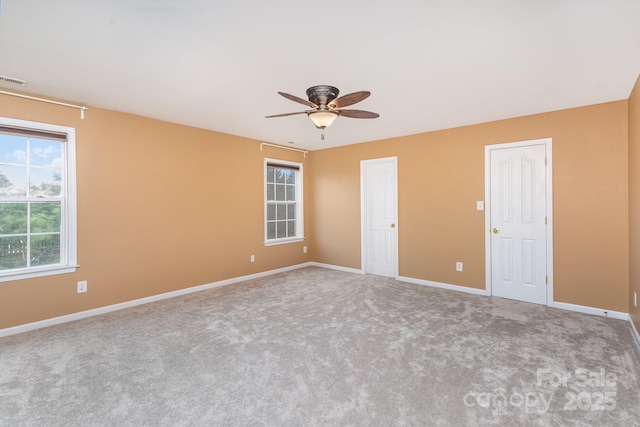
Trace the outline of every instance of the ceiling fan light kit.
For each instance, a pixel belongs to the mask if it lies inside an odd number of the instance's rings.
[[[367,111],[357,110],[346,110],[341,108],[357,103],[369,97],[371,93],[368,91],[361,91],[352,93],[338,98],[339,90],[333,86],[325,85],[317,85],[311,87],[306,90],[308,101],[302,98],[282,92],[278,92],[281,96],[298,103],[311,107],[311,110],[266,116],[266,118],[280,117],[305,113],[313,122],[317,129],[324,129],[332,124],[339,115],[351,118],[365,118],[369,119],[379,117],[379,114]]]
[[[318,111],[314,111],[307,113],[309,118],[310,118],[318,129],[323,129],[329,126],[333,123],[338,116],[338,113],[333,111],[326,111],[320,110]]]

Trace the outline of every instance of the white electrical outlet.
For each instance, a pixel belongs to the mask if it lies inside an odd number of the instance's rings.
[[[456,262],[456,271],[463,271],[463,263],[461,262]]]
[[[77,284],[77,293],[83,293],[87,292],[88,288],[88,283],[85,279],[84,281],[78,281]]]
[[[308,251],[307,246],[303,246],[303,253],[307,253]]]
[[[250,260],[252,263],[255,262],[255,255],[251,255]]]

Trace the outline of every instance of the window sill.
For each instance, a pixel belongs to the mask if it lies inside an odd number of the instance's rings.
[[[59,265],[55,266],[49,266],[36,269],[35,268],[10,271],[7,271],[0,273],[0,282],[5,282],[47,276],[54,275],[71,273],[75,272],[78,265]]]
[[[285,244],[292,243],[301,242],[305,240],[305,237],[297,237],[295,238],[277,239],[271,240],[264,242],[265,247],[266,246],[271,246]]]

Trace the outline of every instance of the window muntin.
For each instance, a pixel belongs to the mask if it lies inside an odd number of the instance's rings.
[[[265,164],[265,240],[266,244],[284,243],[303,239],[302,188],[302,164],[297,163],[266,159]]]
[[[0,118],[0,281],[13,280],[74,271],[76,266],[75,157],[75,132],[73,128]]]

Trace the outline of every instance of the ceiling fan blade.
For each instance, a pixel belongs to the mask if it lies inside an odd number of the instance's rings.
[[[283,92],[278,92],[280,95],[288,99],[301,104],[306,105],[312,108],[317,108],[319,107],[315,104],[309,101],[290,94]]]
[[[359,102],[365,99],[372,94],[368,91],[360,91],[349,94],[345,95],[334,100],[329,104],[334,108],[339,108],[349,106]]]
[[[297,112],[280,114],[265,116],[265,118],[271,118],[288,116],[301,114],[305,114],[308,112],[304,111],[300,111],[302,112]]]
[[[340,113],[338,115],[351,118],[368,119],[378,118],[380,114],[367,111],[358,110],[341,109],[336,111]]]

